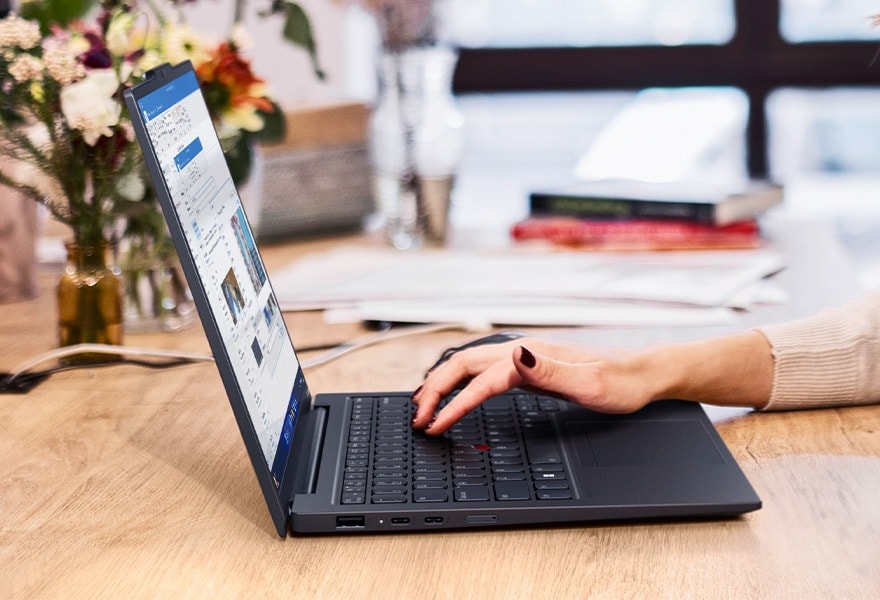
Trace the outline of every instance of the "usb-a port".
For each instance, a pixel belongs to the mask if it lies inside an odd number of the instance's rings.
[[[391,520],[391,524],[394,525],[408,525],[410,522],[410,518],[406,517],[393,517]]]
[[[365,517],[361,515],[361,516],[354,515],[352,516],[336,516],[336,528],[365,528]]]

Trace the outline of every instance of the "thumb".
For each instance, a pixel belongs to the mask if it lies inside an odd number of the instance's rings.
[[[567,367],[571,366],[544,356],[539,358],[524,346],[519,346],[514,353],[514,364],[517,371],[524,383],[532,387],[564,394],[564,389],[569,387],[574,375]]]
[[[595,369],[587,365],[562,362],[543,355],[537,356],[523,346],[519,346],[514,352],[514,365],[525,386],[545,391],[568,399],[588,408],[598,408],[608,400],[602,396],[597,383]],[[620,412],[611,408],[610,412]]]

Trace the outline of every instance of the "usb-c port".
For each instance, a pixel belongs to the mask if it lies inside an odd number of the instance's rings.
[[[428,516],[430,517],[425,517],[425,523],[428,524],[438,524],[443,522],[443,517],[437,516]]]

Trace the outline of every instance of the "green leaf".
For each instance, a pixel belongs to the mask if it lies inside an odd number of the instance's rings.
[[[65,27],[73,21],[83,17],[94,7],[98,4],[98,0],[40,0],[42,1],[26,2],[20,3],[19,15],[26,19],[38,21],[44,34],[48,33],[50,24],[57,24]]]
[[[322,80],[327,76],[318,63],[317,52],[317,46],[310,21],[307,14],[299,4],[288,2],[284,2],[284,24],[282,32],[285,39],[295,45],[302,47],[309,53],[315,75]]]
[[[252,165],[252,143],[250,135],[238,135],[231,146],[224,149],[224,155],[230,170],[233,181],[236,185],[240,185],[246,181],[249,177]]]
[[[278,142],[284,139],[286,128],[285,116],[279,105],[273,102],[274,111],[270,112],[259,112],[264,121],[264,125],[262,129],[251,133],[253,140],[261,142]]]

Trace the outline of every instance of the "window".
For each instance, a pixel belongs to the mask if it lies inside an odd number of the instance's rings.
[[[743,90],[749,102],[745,134],[747,171],[756,176],[768,175],[772,170],[768,153],[768,98],[778,89],[825,90],[839,87],[853,89],[880,84],[880,43],[880,29],[872,29],[869,17],[880,9],[870,0],[584,0],[449,0],[446,24],[449,36],[463,46],[454,84],[458,93],[581,90],[638,90],[654,87],[666,88],[731,86]],[[681,21],[673,36],[667,23],[672,14]]]
[[[624,46],[643,45],[724,44],[734,36],[733,0],[592,0],[447,0],[447,35],[460,45],[472,47]]]

